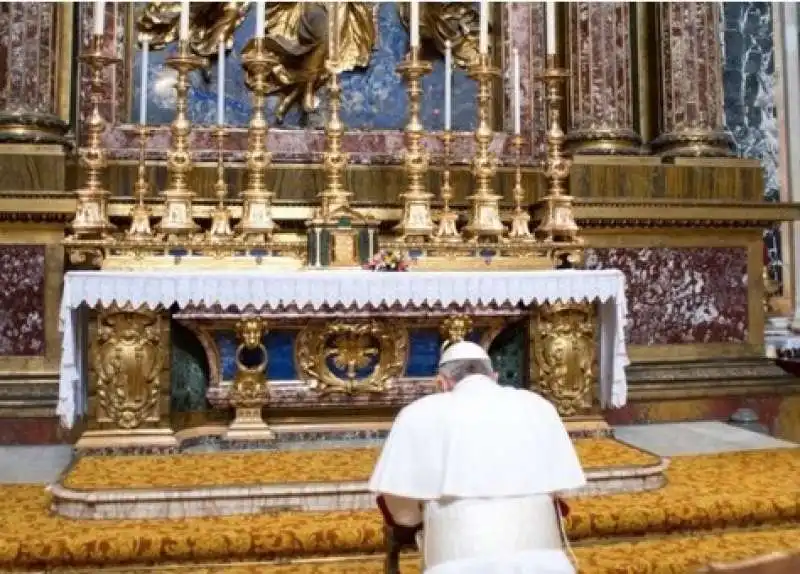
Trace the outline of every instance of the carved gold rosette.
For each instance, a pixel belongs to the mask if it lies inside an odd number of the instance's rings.
[[[306,327],[297,338],[295,353],[301,378],[309,382],[312,388],[323,393],[337,392],[351,394],[384,392],[390,388],[393,380],[402,375],[406,364],[408,345],[408,335],[406,331],[384,321],[370,321],[354,323],[333,322],[329,323],[313,322]]]
[[[562,417],[592,416],[595,403],[596,369],[596,314],[594,304],[589,302],[557,302],[542,304],[535,309],[531,323],[531,378],[538,392],[553,403]]]

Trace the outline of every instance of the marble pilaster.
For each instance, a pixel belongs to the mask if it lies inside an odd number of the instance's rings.
[[[720,4],[708,2],[664,2],[657,5],[659,36],[661,87],[660,134],[651,144],[654,151],[664,157],[695,156],[726,156],[731,154],[731,135],[724,130],[723,103],[722,60],[720,29]]]
[[[775,92],[778,116],[777,126],[780,157],[776,167],[776,183],[775,198],[783,201],[800,202],[800,131],[800,108],[794,103],[800,90],[800,29],[800,10],[797,3],[773,4],[775,28],[774,33],[776,48]],[[785,231],[787,252],[782,261],[782,269],[784,273],[784,295],[793,295],[791,302],[793,309],[790,319],[792,331],[800,332],[800,250],[795,245],[800,233],[800,222],[792,222],[780,231]],[[791,285],[793,293],[787,292],[786,286]]]
[[[0,2],[0,84],[3,88],[0,92],[0,143],[64,143],[64,137],[68,126],[58,115],[59,68],[58,64],[59,16],[63,11],[56,2]]]
[[[631,4],[623,2],[576,2],[567,4],[567,35],[569,68],[571,72],[570,114],[567,138],[569,149],[575,153],[592,154],[638,154],[641,141],[634,128],[632,73]]]

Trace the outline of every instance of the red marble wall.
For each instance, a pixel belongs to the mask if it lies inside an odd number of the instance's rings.
[[[0,245],[0,356],[36,356],[45,354],[45,245]]]
[[[718,343],[735,343],[746,342],[748,333],[747,254],[746,248],[622,248],[592,249],[587,252],[586,268],[593,269],[619,268],[625,275],[628,304],[627,342],[631,345]]]
[[[57,2],[1,2],[0,7],[0,87],[0,111],[13,112],[31,112],[54,115],[56,98],[56,18]]]

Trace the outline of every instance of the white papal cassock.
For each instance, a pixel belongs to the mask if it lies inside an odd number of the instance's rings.
[[[383,495],[389,512],[397,523],[408,526],[424,522],[422,549],[426,574],[570,574],[575,571],[562,543],[560,522],[551,493],[584,486],[585,477],[567,432],[554,407],[546,400],[533,392],[500,386],[490,377],[473,375],[465,378],[450,392],[428,396],[407,406],[396,419],[369,484],[370,490]]]

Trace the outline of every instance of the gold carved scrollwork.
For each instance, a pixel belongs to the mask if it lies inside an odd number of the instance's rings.
[[[235,357],[237,372],[228,395],[229,404],[235,409],[235,416],[224,436],[228,440],[270,440],[274,438],[274,433],[262,419],[262,409],[269,401],[269,387],[266,375],[268,360],[268,352],[262,341],[266,330],[265,322],[259,317],[247,317],[237,323],[236,328],[240,343],[236,350]],[[255,365],[249,366],[243,363],[242,354],[246,351],[258,351],[261,358]]]
[[[375,5],[363,2],[269,2],[267,8],[266,34],[264,45],[270,64],[266,93],[279,95],[279,102],[274,113],[280,122],[293,105],[300,105],[306,113],[314,111],[318,108],[317,90],[327,82],[328,72],[325,67],[329,49],[329,6],[334,6],[337,13],[334,19],[339,70],[344,71],[367,66],[376,40]],[[219,41],[224,40],[230,48],[236,30],[245,19],[250,2],[192,2],[190,17],[190,45],[193,52],[199,56],[208,57],[216,53]],[[158,50],[177,39],[181,2],[149,2],[140,16],[137,25],[140,35],[150,39],[152,49]],[[242,59],[247,59],[247,53],[255,48],[250,42],[243,51]]]
[[[403,373],[407,356],[408,336],[406,330],[382,321],[370,321],[363,323],[312,323],[301,332],[296,342],[296,359],[303,379],[308,380],[312,387],[324,393],[337,392],[351,394],[384,392],[390,388],[392,381]],[[360,374],[365,368],[369,373]]]
[[[444,54],[446,42],[450,42],[455,63],[462,68],[466,69],[477,60],[478,52],[479,20],[479,14],[472,2],[421,2],[420,7],[420,37],[430,41],[439,53]],[[402,2],[397,4],[401,19],[405,26],[409,27],[410,11],[410,3]]]
[[[96,323],[96,335],[93,342],[91,357],[95,378],[96,421],[100,423],[111,423],[117,428],[129,430],[138,428],[147,422],[156,423],[160,420],[160,377],[164,361],[162,346],[162,320],[157,311],[124,309],[113,307],[99,313]]]
[[[465,340],[468,335],[471,331],[473,327],[472,319],[468,316],[464,315],[455,315],[445,318],[440,328],[440,332],[444,340],[444,346]]]
[[[332,5],[336,11],[333,21],[338,69],[343,72],[367,66],[376,40],[374,5],[363,2],[292,2],[288,3],[270,2],[267,9],[267,33],[264,44],[269,57],[273,62],[268,81],[267,94],[279,94],[279,102],[275,111],[276,117],[280,122],[291,107],[299,104],[306,113],[316,111],[319,103],[315,93],[327,82],[329,72],[325,65],[331,43],[329,37],[329,9]]]
[[[246,318],[237,323],[236,330],[241,342],[237,348],[235,356],[237,370],[229,396],[231,405],[235,407],[260,407],[268,401],[269,393],[265,374],[268,361],[267,351],[262,342],[265,330],[264,322],[258,318]],[[248,367],[241,360],[242,353],[248,351],[258,350],[263,358],[257,365]]]
[[[190,7],[190,43],[192,51],[199,56],[208,57],[217,53],[219,41],[224,41],[231,47],[234,32],[246,17],[250,2],[191,2]],[[181,6],[182,2],[169,2],[153,1],[146,4],[137,21],[137,29],[141,37],[149,40],[151,48],[155,50],[161,50],[168,44],[177,40]]]
[[[531,324],[531,355],[534,359],[532,378],[538,386],[536,390],[553,403],[562,417],[572,417],[592,414],[595,397],[595,345],[596,317],[594,303],[557,302],[543,304],[536,309]]]

